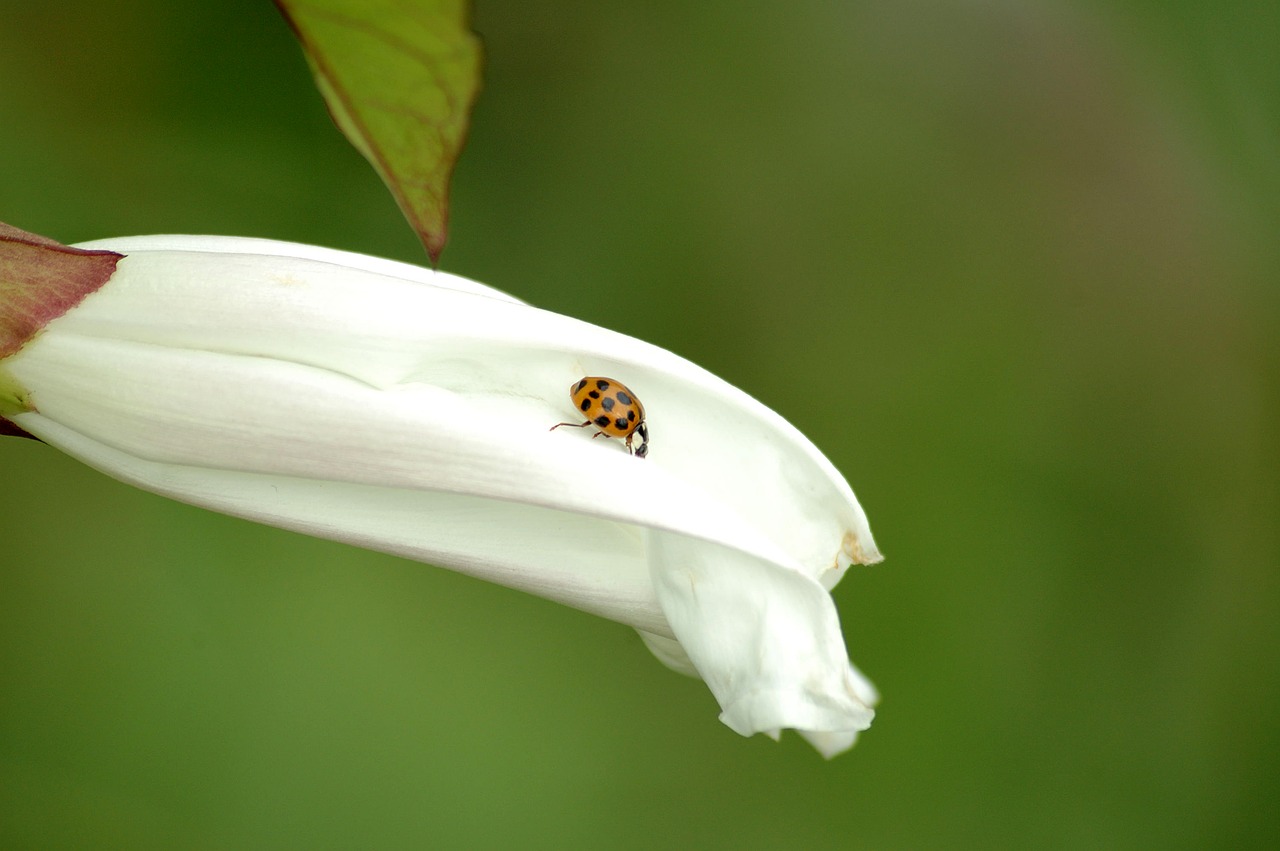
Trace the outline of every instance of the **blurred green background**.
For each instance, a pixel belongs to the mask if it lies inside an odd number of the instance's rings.
[[[488,44],[487,82],[456,180],[447,269],[675,350],[739,385],[791,419],[829,455],[858,491],[888,561],[850,574],[835,595],[852,655],[885,692],[879,718],[852,753],[826,764],[796,737],[742,739],[720,725],[708,690],[661,668],[627,628],[441,570],[213,515],[122,486],[33,441],[1,440],[0,844],[7,847],[361,848],[1262,848],[1280,844],[1280,523],[1280,5],[1266,2],[622,2],[478,2],[474,22]],[[374,173],[331,126],[290,32],[267,0],[0,3],[0,219],[65,241],[156,232],[230,233],[307,241],[421,262],[421,249]]]

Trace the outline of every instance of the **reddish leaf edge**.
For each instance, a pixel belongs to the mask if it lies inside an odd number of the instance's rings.
[[[108,250],[91,250],[75,248],[61,243],[48,237],[21,229],[4,222],[0,222],[0,246],[7,243],[53,252],[60,255],[69,256],[110,258],[110,269],[104,274],[98,275],[96,284],[83,287],[71,297],[56,300],[56,312],[46,318],[44,324],[78,305],[85,297],[94,292],[112,276],[117,262],[125,256]],[[6,345],[0,355],[0,360],[17,352],[42,330],[43,324],[33,325],[32,330],[15,335],[16,343]],[[0,414],[0,436],[12,436],[37,440],[39,439]]]

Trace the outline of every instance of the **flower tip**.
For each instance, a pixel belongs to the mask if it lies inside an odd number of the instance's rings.
[[[858,739],[858,731],[816,731],[798,730],[799,734],[826,760],[831,760],[852,748]]]
[[[841,548],[842,552],[853,564],[870,565],[882,562],[884,557],[868,534],[865,538],[859,536],[857,532],[849,531],[844,535]]]

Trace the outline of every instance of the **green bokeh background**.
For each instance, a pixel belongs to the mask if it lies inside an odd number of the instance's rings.
[[[1228,848],[1276,847],[1280,681],[1280,5],[1258,2],[602,2],[478,2],[475,22],[488,44],[487,84],[456,180],[447,269],[678,351],[754,394],[806,431],[853,483],[889,560],[850,574],[835,595],[852,655],[885,692],[879,718],[852,753],[826,764],[796,737],[742,739],[720,725],[707,689],[664,670],[624,627],[446,571],[229,519],[135,491],[32,441],[0,440],[0,846],[162,848]],[[423,253],[375,175],[331,126],[289,31],[267,0],[0,3],[0,219],[66,241],[155,232],[231,233],[307,241],[419,262]]]

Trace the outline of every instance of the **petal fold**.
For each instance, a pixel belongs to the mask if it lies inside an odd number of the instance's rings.
[[[834,604],[825,588],[798,568],[751,557],[724,548],[656,530],[651,532],[651,565],[656,593],[679,644],[722,706],[722,722],[743,736],[785,728],[851,735],[871,725],[875,695],[849,664]]]

